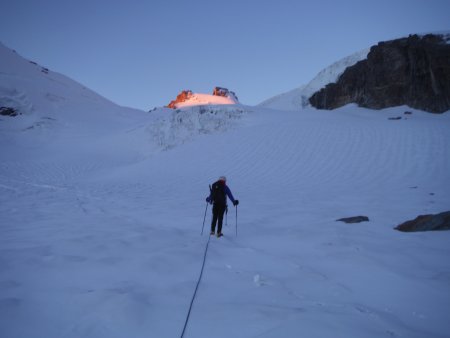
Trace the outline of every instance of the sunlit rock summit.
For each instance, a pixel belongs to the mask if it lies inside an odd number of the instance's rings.
[[[184,90],[179,94],[177,95],[176,99],[170,102],[166,107],[174,109],[193,106],[208,105],[230,105],[239,103],[238,99],[235,93],[231,91],[226,88],[219,87],[215,87],[212,94],[193,93],[191,90]]]

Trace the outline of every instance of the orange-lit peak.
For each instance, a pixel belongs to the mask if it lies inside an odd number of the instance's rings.
[[[215,87],[212,94],[193,93],[191,90],[184,90],[178,95],[176,99],[170,102],[167,107],[175,109],[180,108],[193,106],[208,105],[225,105],[238,104],[239,102],[235,93],[225,88]]]

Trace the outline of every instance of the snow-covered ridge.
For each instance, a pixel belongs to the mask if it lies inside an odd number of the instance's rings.
[[[264,101],[257,106],[261,106],[261,107],[284,110],[300,110],[308,106],[309,102],[308,100],[311,95],[326,85],[326,84],[336,82],[340,75],[344,72],[346,68],[366,58],[370,48],[367,48],[344,58],[323,69],[307,84],[298,88],[285,93],[283,93]]]
[[[2,161],[16,156],[37,146],[44,148],[61,145],[65,138],[75,137],[79,139],[77,147],[67,152],[74,154],[93,150],[97,146],[105,150],[99,152],[108,156],[113,148],[117,151],[124,148],[124,144],[134,142],[132,134],[124,134],[126,130],[148,119],[148,113],[135,109],[119,106],[66,76],[50,70],[34,62],[24,58],[14,51],[0,43],[0,107],[4,107],[5,112],[11,111],[15,113],[0,117],[0,141],[4,144],[16,143],[21,145],[21,151],[13,152],[6,149],[2,154]],[[137,141],[136,152],[145,152],[146,148]],[[90,140],[90,135],[96,135],[96,143]],[[125,153],[135,156],[126,148]]]
[[[56,120],[64,117],[65,123],[72,122],[85,124],[88,119],[107,119],[115,114],[127,114],[136,115],[136,113],[145,113],[138,110],[121,107],[66,76],[50,70],[34,62],[24,58],[14,51],[0,43],[0,107],[9,107],[15,109],[21,117],[7,120],[7,124],[17,124],[19,119],[23,124],[31,124],[43,118]]]
[[[87,100],[108,105],[113,105],[113,103],[89,89],[69,78],[61,74],[57,73],[37,64],[36,62],[25,59],[14,51],[0,43],[0,97],[8,97],[11,92],[15,92],[15,97],[20,92],[22,96],[28,97],[30,102],[32,102],[36,110],[46,110],[56,102],[61,102],[69,100]]]

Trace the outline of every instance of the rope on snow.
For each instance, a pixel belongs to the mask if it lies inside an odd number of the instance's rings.
[[[194,301],[200,284],[202,277],[206,260],[207,253],[210,241],[211,236],[209,236],[205,249],[203,258],[203,262],[201,268],[199,277],[192,297],[187,315],[184,325],[182,333],[180,337],[183,338],[186,331],[187,326],[190,316]]]

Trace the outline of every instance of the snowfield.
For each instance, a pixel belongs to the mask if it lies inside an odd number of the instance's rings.
[[[65,78],[62,86],[48,84],[55,73],[20,74],[0,69],[2,93],[17,89],[25,107],[34,106],[18,117],[0,117],[0,327],[1,337],[28,338],[67,338],[180,337],[199,274],[208,237],[211,208],[207,212],[204,236],[200,236],[209,184],[224,174],[235,197],[240,200],[236,238],[236,209],[230,206],[223,238],[210,240],[203,276],[184,337],[437,337],[448,337],[450,317],[450,232],[400,233],[392,227],[419,215],[450,210],[450,114],[434,115],[403,107],[374,111],[350,105],[331,112],[306,108],[299,112],[275,110],[240,105],[191,107],[179,110],[161,109],[147,113],[117,106],[98,96],[70,90],[76,84]],[[366,215],[371,221],[355,224],[336,222],[339,217]],[[65,100],[55,101],[45,99],[57,94]],[[402,115],[402,120],[387,120]]]

